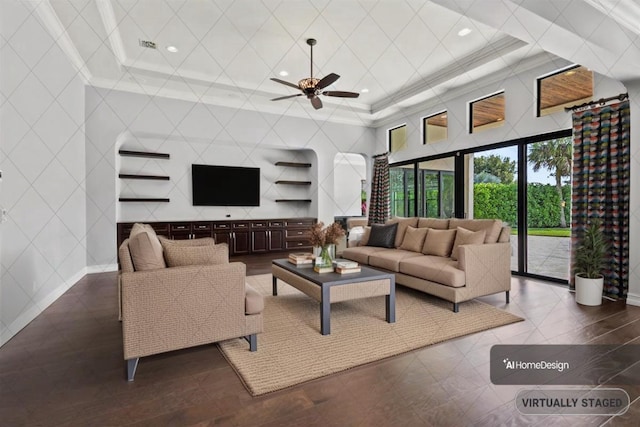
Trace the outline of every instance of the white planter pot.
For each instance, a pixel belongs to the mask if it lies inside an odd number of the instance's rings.
[[[575,287],[576,303],[589,306],[594,306],[601,305],[604,279],[603,277],[595,279],[584,278],[577,274],[575,275]]]

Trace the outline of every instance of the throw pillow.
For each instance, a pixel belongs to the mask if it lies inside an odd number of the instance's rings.
[[[384,224],[386,225],[397,223],[398,225],[394,245],[394,247],[399,248],[402,244],[407,227],[417,227],[418,221],[418,217],[393,217]]]
[[[400,247],[400,249],[416,252],[421,252],[427,233],[427,228],[415,228],[410,226],[406,229],[403,241]]]
[[[373,246],[387,248],[395,248],[395,239],[398,227],[398,223],[392,223],[394,224],[385,225],[375,224],[371,226],[370,235],[368,241],[367,246]]]
[[[449,257],[452,249],[456,233],[456,229],[448,230],[444,230],[429,228],[422,249],[422,253],[426,255],[434,255],[444,257]]]
[[[147,224],[143,224],[135,223],[129,237],[129,249],[135,271],[140,271],[167,268],[163,257],[163,248],[155,232],[151,226]]]
[[[369,226],[365,226],[364,228],[364,232],[358,244],[358,246],[367,246],[368,244],[369,239],[371,231],[371,227]]]
[[[210,237],[201,238],[193,239],[187,239],[181,240],[169,239],[163,236],[159,236],[160,243],[161,243],[164,249],[166,245],[189,246],[197,246],[214,245],[215,243],[214,239]]]
[[[472,231],[466,229],[461,227],[457,227],[456,237],[451,255],[452,260],[458,260],[458,248],[460,245],[475,244],[483,244],[485,240],[486,230]]]
[[[211,265],[228,263],[229,256],[228,253],[228,246],[225,244],[194,246],[190,246],[172,245],[170,244],[165,246],[165,256],[168,267],[173,267],[193,265]]]

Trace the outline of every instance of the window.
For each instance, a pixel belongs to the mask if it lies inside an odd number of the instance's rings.
[[[389,152],[396,152],[405,149],[407,145],[406,124],[388,130]]]
[[[470,102],[470,117],[469,132],[472,133],[501,126],[504,124],[505,114],[505,99],[504,92],[501,92]]]
[[[554,113],[558,111],[563,111],[564,107],[591,101],[593,96],[593,72],[582,66],[577,65],[557,71],[550,75],[544,76],[537,79],[537,117]]]
[[[406,217],[411,216],[415,216],[415,172],[413,163],[408,165],[392,167],[390,169],[390,194],[391,216],[401,216]]]
[[[436,114],[423,118],[423,144],[425,144],[447,139],[448,122],[447,119],[447,111],[446,110]]]

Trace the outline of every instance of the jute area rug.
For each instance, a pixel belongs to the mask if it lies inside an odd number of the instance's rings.
[[[246,341],[242,339],[229,340],[219,343],[220,350],[238,374],[250,393],[255,396],[275,391],[371,362],[451,339],[523,320],[519,317],[481,302],[473,301],[461,303],[459,313],[452,313],[452,304],[427,295],[398,286],[396,290],[396,323],[390,324],[385,321],[385,297],[376,297],[331,304],[331,335],[321,336],[319,326],[320,320],[319,303],[279,280],[279,296],[271,296],[271,274],[247,277],[247,281],[265,296],[264,332],[258,335],[258,352],[250,352]]]

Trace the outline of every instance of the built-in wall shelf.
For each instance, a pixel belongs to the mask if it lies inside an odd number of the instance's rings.
[[[287,202],[299,202],[306,203],[310,203],[313,201],[310,199],[276,199],[275,201],[276,203]]]
[[[310,163],[308,163],[290,162],[279,161],[274,164],[277,166],[296,167],[305,168],[309,168],[313,165]]]
[[[130,198],[120,197],[119,200],[121,202],[168,202],[171,200],[168,198]]]
[[[162,180],[166,181],[171,180],[169,176],[156,175],[152,175],[130,174],[119,174],[119,178],[122,179],[130,179],[151,180]]]
[[[148,152],[140,151],[124,150],[120,149],[118,153],[122,156],[139,157],[151,158],[162,159],[169,159],[171,154],[165,153]]]
[[[288,180],[279,180],[274,183],[278,184],[295,185],[307,186],[312,184],[312,182],[310,181],[306,181]]]

